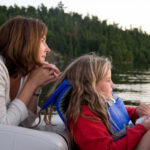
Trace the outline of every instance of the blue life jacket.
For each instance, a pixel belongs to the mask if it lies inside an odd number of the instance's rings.
[[[112,98],[108,100],[107,111],[108,109],[108,115],[109,121],[115,134],[118,135],[119,138],[125,136],[126,134],[126,129],[128,128],[132,128],[133,126],[133,124],[129,117],[128,113],[123,102],[120,97],[117,97],[114,93]],[[41,110],[43,110],[47,107],[51,105],[56,106],[56,109],[60,117],[63,121],[65,124],[66,116],[65,118],[65,113],[67,109],[69,103],[70,95],[72,87],[72,85],[66,79],[62,81],[62,82],[56,89],[48,99],[42,107]],[[111,133],[110,134],[111,136]]]
[[[69,103],[69,96],[67,95],[71,95],[68,93],[71,92],[72,87],[70,83],[66,80],[63,80],[62,82],[56,89],[48,99],[43,106],[42,105],[41,111],[48,107],[49,106],[56,106],[56,109],[60,117],[63,121],[64,123],[66,119],[65,118],[65,113]]]
[[[111,124],[113,131],[118,137],[118,139],[126,135],[126,131],[128,128],[132,128],[134,125],[130,119],[130,118],[123,102],[120,97],[115,96],[117,95],[114,95],[114,93],[112,98],[108,100],[108,104],[107,108],[108,110],[109,121]]]

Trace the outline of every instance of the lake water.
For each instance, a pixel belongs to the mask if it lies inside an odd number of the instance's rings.
[[[121,97],[123,101],[127,101],[128,104],[131,105],[138,102],[142,102],[150,104],[150,66],[145,65],[143,66],[135,66],[131,65],[117,66],[115,65],[112,70],[112,79],[115,85],[114,88],[114,92],[120,97]],[[41,96],[40,105],[44,104],[43,100],[47,92],[51,89],[51,85],[47,85],[49,86],[44,88],[43,93]]]
[[[112,74],[112,78],[115,84],[114,89],[115,93],[119,96],[124,100],[127,101],[138,102],[142,102],[150,104],[150,67],[146,65],[142,66],[134,66],[124,65],[124,66],[113,68]]]

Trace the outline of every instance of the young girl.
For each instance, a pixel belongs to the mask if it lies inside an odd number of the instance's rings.
[[[73,138],[77,145],[83,150],[134,150],[132,149],[141,150],[150,150],[150,143],[147,137],[150,137],[150,131],[149,133],[150,125],[150,121],[149,117],[140,124],[132,125],[131,121],[134,123],[136,119],[140,116],[145,115],[149,116],[149,106],[148,111],[141,109],[144,107],[140,106],[137,108],[131,108],[125,107],[121,100],[119,98],[115,99],[112,99],[112,93],[114,84],[111,79],[111,62],[107,58],[94,56],[95,55],[85,55],[80,57],[73,62],[66,68],[64,72],[60,77],[55,86],[51,92],[48,96],[48,98],[60,84],[65,80],[67,80],[71,86],[71,90],[69,93],[69,97],[64,102],[66,103],[67,107],[65,114],[65,121],[66,121]],[[126,116],[129,117],[129,121],[130,127],[122,128],[126,131],[122,134],[118,134],[121,130],[116,130],[119,125],[123,126],[128,125],[124,119],[121,119]]]

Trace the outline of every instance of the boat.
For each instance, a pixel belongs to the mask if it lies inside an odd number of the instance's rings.
[[[52,118],[52,124],[54,125],[46,125],[43,120],[43,122],[41,122],[39,126],[33,129],[29,128],[22,127],[18,126],[13,126],[0,124],[0,144],[1,150],[70,150],[71,148],[71,140],[70,135],[63,122],[60,118],[58,114],[55,114]],[[37,123],[38,119],[37,120],[36,118],[35,123]]]

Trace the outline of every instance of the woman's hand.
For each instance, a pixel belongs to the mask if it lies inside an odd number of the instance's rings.
[[[35,68],[36,69],[32,70],[28,78],[29,83],[31,81],[34,86],[36,86],[36,88],[42,87],[47,84],[47,83],[52,82],[58,79],[59,74],[60,76],[60,72],[59,70],[55,65],[51,64],[44,64],[43,66]]]
[[[150,118],[150,106],[149,106],[146,104],[140,104],[140,105],[136,107],[136,113],[139,117],[144,116],[149,116]]]
[[[29,104],[32,96],[33,96],[33,93],[38,91],[45,85],[50,82],[57,80],[58,76],[60,75],[60,71],[59,70],[55,65],[49,64],[44,64],[43,66],[37,67],[31,71],[26,82],[25,82],[24,86],[21,91],[19,95],[18,96],[19,99],[24,102],[24,104],[28,107]]]
[[[46,84],[50,82],[56,81],[61,73],[57,67],[53,64],[46,64],[42,66],[43,68],[48,69],[49,69],[49,72],[50,80],[48,80],[48,82]]]

